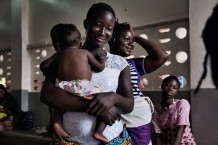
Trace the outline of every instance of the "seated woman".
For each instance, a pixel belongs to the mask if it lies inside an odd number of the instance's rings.
[[[8,130],[13,129],[14,119],[13,119],[17,112],[17,106],[16,102],[14,98],[7,90],[4,85],[0,84],[0,131]]]
[[[194,138],[191,131],[190,124],[189,116],[190,112],[190,105],[188,101],[184,99],[175,99],[176,96],[180,87],[180,83],[177,77],[175,76],[167,76],[163,81],[161,86],[162,90],[162,99],[160,103],[156,105],[155,106],[155,110],[152,117],[152,122],[154,126],[155,137],[156,145],[196,145]]]

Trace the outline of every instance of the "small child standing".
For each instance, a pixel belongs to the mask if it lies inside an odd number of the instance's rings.
[[[160,104],[155,105],[155,110],[152,117],[152,121],[154,129],[155,135],[155,140],[157,145],[189,145],[196,145],[193,136],[191,132],[189,117],[190,113],[190,105],[188,101],[184,99],[178,100],[180,99],[175,99],[175,98],[180,87],[180,83],[177,77],[175,76],[167,76],[163,81],[161,86],[162,90],[162,100]]]
[[[49,70],[50,66],[57,66],[57,74],[59,82],[55,84],[58,87],[83,98],[89,100],[93,98],[94,94],[102,92],[104,88],[101,84],[98,84],[90,81],[92,75],[92,71],[99,72],[103,70],[105,66],[106,56],[106,52],[102,54],[97,54],[95,59],[92,53],[87,50],[81,48],[81,35],[79,31],[75,25],[71,24],[57,24],[59,25],[52,27],[56,29],[54,34],[51,35],[53,44],[57,52],[51,57],[41,63],[40,68],[45,76]],[[62,112],[55,110],[53,114],[53,127],[55,132],[58,136],[65,137],[70,137],[70,134],[66,133],[62,126]],[[99,140],[106,139],[103,135],[94,132],[94,138]],[[103,121],[102,123],[104,127],[101,129],[103,133],[103,131],[106,125]],[[101,123],[99,122],[99,126],[95,127],[98,128]]]

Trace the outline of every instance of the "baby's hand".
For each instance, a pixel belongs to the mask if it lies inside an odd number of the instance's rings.
[[[96,59],[101,62],[105,62],[107,58],[107,56],[106,58],[107,54],[106,51],[102,51],[104,52],[98,53],[96,55]]]

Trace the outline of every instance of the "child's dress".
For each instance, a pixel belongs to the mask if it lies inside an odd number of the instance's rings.
[[[85,99],[91,99],[94,97],[91,95],[102,92],[104,88],[102,84],[98,83],[95,83],[85,79],[84,80],[80,80],[66,81],[61,81],[57,83],[56,82],[56,86],[66,91],[74,94],[84,98]]]
[[[179,100],[175,99],[175,101],[172,105],[168,106],[170,107],[162,108],[160,103],[155,106],[155,110],[152,117],[152,122],[154,126],[154,131],[155,133],[159,133],[162,135],[163,145],[172,145],[175,138],[177,125],[178,126],[181,125],[185,125],[186,127],[180,144],[183,145],[196,145],[194,138],[191,132],[190,124],[189,120],[190,106],[188,101],[183,99]]]

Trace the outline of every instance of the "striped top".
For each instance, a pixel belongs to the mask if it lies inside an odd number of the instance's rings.
[[[127,61],[129,64],[130,70],[131,80],[133,91],[133,95],[134,99],[139,97],[143,97],[144,96],[142,92],[140,91],[139,86],[140,81],[140,77],[145,74],[144,67],[143,62],[144,64],[144,58],[134,58],[130,59],[127,59]]]

